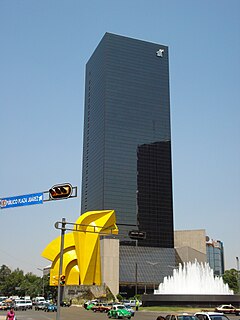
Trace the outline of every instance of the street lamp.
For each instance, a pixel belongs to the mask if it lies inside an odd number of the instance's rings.
[[[154,281],[153,285],[154,291],[155,289],[155,284],[156,278],[155,280],[156,276],[156,271],[155,273],[156,269],[155,266],[159,264],[160,264],[160,262],[156,262],[146,261],[146,263],[152,265],[154,269],[153,268],[154,272],[154,279],[153,283]]]
[[[237,267],[237,278],[238,288],[238,292],[240,292],[240,280],[239,265],[239,257],[236,257]]]
[[[130,230],[128,234],[131,239],[135,240],[135,252],[136,256],[135,265],[135,296],[137,296],[138,290],[138,240],[141,239],[146,239],[146,232],[144,231],[134,230]]]

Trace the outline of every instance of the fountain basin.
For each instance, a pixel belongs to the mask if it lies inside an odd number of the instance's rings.
[[[143,306],[184,306],[204,308],[213,308],[219,305],[224,304],[231,304],[236,307],[240,309],[240,295],[222,295],[188,294],[146,294],[142,296],[142,300]]]

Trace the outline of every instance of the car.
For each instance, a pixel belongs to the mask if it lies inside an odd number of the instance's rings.
[[[142,305],[142,302],[138,300],[131,300],[130,299],[129,303],[131,307],[136,307],[137,303],[139,307],[140,306]],[[137,302],[138,301],[138,304]]]
[[[134,317],[135,313],[134,309],[129,305],[124,306],[128,309],[127,310],[131,312],[132,317]]]
[[[44,310],[46,312],[56,312],[57,310],[57,306],[55,304],[51,303],[45,303]]]
[[[44,310],[45,308],[45,302],[39,302],[35,304],[35,311]]]
[[[215,308],[216,313],[217,312],[220,312],[226,314],[233,314],[240,315],[240,309],[238,309],[232,305],[230,304],[231,305],[226,304],[222,304],[224,305],[221,305]]]
[[[71,305],[71,303],[66,301],[61,301],[60,304],[61,307],[70,307]]]
[[[174,314],[169,314],[163,318],[167,319],[165,320],[200,320],[197,317],[191,314],[185,313],[172,313]]]
[[[96,303],[96,305],[95,305],[90,309],[94,312],[103,312],[107,313],[112,307],[113,306],[106,304],[108,303]]]
[[[118,319],[122,318],[123,319],[131,319],[132,315],[130,311],[128,311],[128,310],[125,306],[121,304],[116,304],[118,305],[113,305],[112,309],[108,312],[108,318],[113,318]]]
[[[91,310],[92,307],[98,303],[98,301],[96,300],[88,300],[90,301],[85,301],[83,305],[83,307],[87,310]]]
[[[86,310],[91,310],[93,306],[94,306],[98,303],[94,302],[91,302],[87,305]]]
[[[14,304],[13,303],[14,310],[19,310],[26,311],[27,309],[27,305],[25,300],[23,299],[15,299]]]
[[[25,300],[26,308],[28,309],[32,309],[32,302],[29,298],[28,300]]]
[[[122,300],[121,303],[126,306],[130,306],[130,300]]]
[[[8,310],[8,305],[4,303],[1,303],[0,306],[0,310]]]
[[[198,312],[194,314],[199,320],[229,320],[229,318],[225,315],[223,313],[215,312]]]

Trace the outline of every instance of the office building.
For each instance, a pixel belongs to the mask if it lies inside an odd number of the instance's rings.
[[[121,280],[121,265],[133,256],[128,250],[133,250],[137,243],[128,238],[129,230],[138,230],[146,232],[146,239],[138,240],[138,256],[142,257],[144,248],[151,248],[152,256],[147,258],[153,261],[160,260],[161,250],[165,252],[167,264],[175,264],[173,229],[172,178],[171,146],[168,47],[163,45],[134,39],[109,33],[106,33],[102,39],[86,65],[83,158],[82,185],[82,202],[81,207],[82,213],[91,210],[114,209],[116,213],[120,236],[121,245],[130,245],[124,248],[120,246],[120,282]]]
[[[182,263],[187,262],[193,262],[196,260],[199,262],[206,263],[207,261],[206,250],[206,233],[205,229],[197,229],[195,230],[175,230],[174,233],[174,239],[175,249]]]
[[[210,238],[208,236],[207,239],[206,245],[207,255],[207,261],[212,269],[213,269],[214,273],[215,276],[219,276],[223,275],[225,271],[224,262],[224,249],[223,242],[222,242],[219,240],[208,239]]]

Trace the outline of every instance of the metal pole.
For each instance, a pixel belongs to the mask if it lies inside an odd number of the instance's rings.
[[[237,267],[237,276],[238,290],[238,294],[240,291],[240,280],[239,265],[239,259],[240,258],[236,257]]]
[[[138,255],[138,240],[136,240],[136,256],[135,271],[135,296],[137,296],[138,290],[138,265],[137,261]]]
[[[61,236],[60,256],[59,268],[58,283],[58,288],[57,305],[57,309],[56,320],[60,320],[60,306],[61,290],[60,281],[60,277],[62,273],[63,264],[63,260],[64,242],[64,236],[66,229],[65,230],[66,223],[66,219],[64,218],[62,218]]]
[[[44,279],[44,273],[43,275],[43,298],[45,293]]]
[[[44,269],[38,268],[37,269],[41,271],[42,271],[43,275],[42,273],[42,295],[44,298]]]

